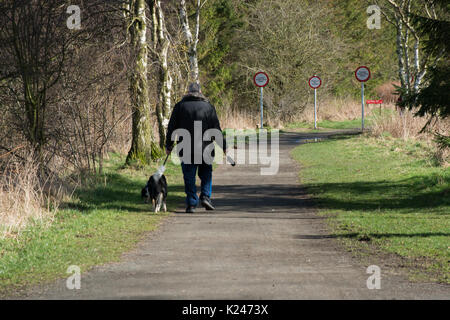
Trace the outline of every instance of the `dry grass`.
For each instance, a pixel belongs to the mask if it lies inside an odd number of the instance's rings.
[[[385,107],[385,111],[388,110],[388,112],[384,112],[381,116],[374,117],[372,124],[372,134],[376,136],[381,136],[388,133],[393,137],[407,140],[412,138],[427,137],[428,134],[420,134],[421,129],[426,125],[427,118],[415,117],[412,111],[406,110],[401,114],[396,110],[394,105],[391,104]]]
[[[256,128],[259,123],[259,115],[253,115],[246,111],[229,110],[222,112],[219,116],[222,129],[252,129]]]
[[[38,166],[31,161],[26,161],[25,164],[13,163],[6,164],[0,175],[0,238],[9,237],[15,237],[28,226],[37,223],[51,223],[56,212],[60,201],[64,195],[63,188],[55,186],[51,181],[40,182],[36,174]],[[47,194],[51,189],[53,195]]]
[[[435,158],[441,165],[442,166],[447,168],[450,167],[450,151],[447,147],[447,149],[442,149],[436,148],[434,155]]]
[[[329,98],[323,101],[319,100],[317,104],[317,121],[323,121],[325,120],[334,121],[353,120],[361,117],[361,103],[351,98]],[[298,115],[296,119],[293,120],[296,122],[314,122],[314,108],[312,104],[310,107],[306,108],[304,112]]]
[[[440,119],[435,121],[429,126],[425,132],[421,132],[428,119],[424,117],[414,117],[414,111],[405,110],[401,113],[395,110],[395,104],[389,104],[381,116],[374,116],[371,125],[371,130],[370,134],[376,137],[381,138],[388,136],[405,140],[413,140],[420,141],[428,145],[432,151],[432,155],[442,166],[446,167],[450,165],[450,149],[439,149],[434,140],[435,139],[434,132],[438,132],[445,135],[450,135],[450,121]]]
[[[329,120],[334,121],[353,120],[361,117],[361,103],[351,98],[330,98],[326,100],[318,102],[318,121]],[[259,125],[260,117],[259,113],[252,113],[245,111],[233,110],[235,111],[224,112],[220,115],[220,119],[222,128],[245,129],[255,128]],[[314,112],[313,105],[309,106],[303,112],[299,112],[295,117],[291,119],[291,122],[312,122],[314,119]],[[263,121],[274,128],[282,128],[283,124],[278,119],[268,118]],[[368,106],[366,110],[366,114],[370,114],[372,107]]]

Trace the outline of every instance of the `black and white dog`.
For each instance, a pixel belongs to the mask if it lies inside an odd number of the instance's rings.
[[[162,205],[165,212],[167,211],[166,203],[167,193],[167,182],[165,177],[163,174],[158,180],[156,175],[152,175],[149,179],[145,187],[142,189],[141,194],[142,197],[145,201],[145,203],[148,203],[150,199],[151,199],[154,212],[157,213],[160,211]]]

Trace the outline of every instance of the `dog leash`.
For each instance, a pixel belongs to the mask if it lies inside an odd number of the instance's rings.
[[[168,159],[168,157],[171,155],[169,154],[168,154],[165,159],[163,165],[164,167],[166,163]]]

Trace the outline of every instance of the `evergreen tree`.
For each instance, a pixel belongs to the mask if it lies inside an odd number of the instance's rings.
[[[449,79],[450,69],[450,46],[448,42],[450,38],[450,20],[448,20],[450,13],[450,4],[445,0],[435,0],[434,3],[439,3],[442,10],[443,19],[435,19],[419,16],[414,16],[414,21],[423,36],[427,34],[428,38],[425,42],[425,50],[439,60],[435,65],[431,67],[427,74],[425,84],[416,95],[411,95],[408,100],[410,107],[418,106],[417,115],[422,116],[428,114],[432,118],[437,117],[446,118],[450,116],[450,83]]]
[[[224,101],[230,102],[232,99],[232,90],[231,83],[233,80],[233,69],[235,66],[235,56],[233,56],[233,42],[236,38],[235,34],[237,29],[241,28],[243,24],[242,19],[242,15],[238,12],[243,6],[238,2],[226,0],[215,0],[206,3],[205,7],[202,10],[203,19],[200,31],[199,56],[201,68],[201,76],[205,79],[204,84],[205,92],[214,104],[222,105]]]
[[[425,51],[436,58],[436,62],[429,70],[425,79],[424,84],[418,93],[406,96],[405,104],[412,108],[418,107],[416,114],[418,116],[430,115],[430,119],[422,130],[426,129],[433,119],[437,117],[444,119],[450,117],[450,82],[448,78],[450,73],[450,47],[448,41],[450,38],[450,5],[447,0],[426,0],[427,4],[432,5],[436,5],[440,7],[440,17],[431,18],[420,16],[415,16],[413,21],[422,35],[429,36],[425,43]],[[435,132],[437,143],[441,149],[450,148],[450,136]]]

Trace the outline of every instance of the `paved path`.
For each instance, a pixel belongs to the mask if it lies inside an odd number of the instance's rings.
[[[381,290],[368,290],[366,284],[366,265],[359,264],[330,237],[323,219],[316,214],[305,191],[298,182],[299,167],[289,156],[289,151],[309,135],[299,133],[288,133],[280,137],[280,170],[277,176],[261,176],[259,165],[221,166],[214,173],[213,197],[217,210],[211,213],[199,208],[195,214],[184,214],[181,210],[168,218],[158,231],[154,232],[133,251],[124,255],[121,262],[98,267],[82,275],[81,290],[66,290],[64,281],[58,281],[55,285],[35,291],[31,298],[104,299],[128,298],[147,299],[416,299],[450,298],[450,286],[431,284],[414,284],[397,275],[382,273]]]

